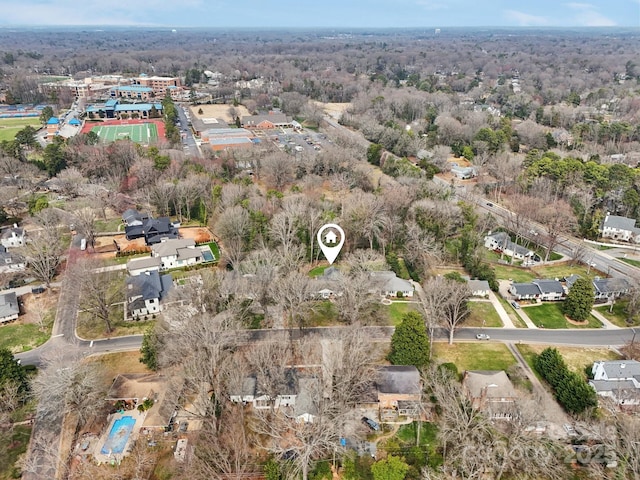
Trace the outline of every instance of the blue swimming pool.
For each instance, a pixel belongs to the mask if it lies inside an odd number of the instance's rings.
[[[215,260],[215,259],[211,251],[207,249],[208,250],[202,250],[202,255],[205,262],[210,262]]]
[[[116,420],[115,420],[109,433],[106,441],[101,449],[101,454],[107,455],[110,454],[119,454],[123,452],[136,421],[132,416],[124,416]]]

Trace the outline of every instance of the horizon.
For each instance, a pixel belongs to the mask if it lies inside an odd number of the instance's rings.
[[[304,4],[291,0],[282,0],[277,7],[256,3],[252,0],[220,1],[211,4],[203,0],[185,0],[178,5],[157,0],[145,0],[136,2],[117,0],[107,3],[96,0],[88,0],[80,4],[71,0],[30,0],[14,1],[0,0],[3,17],[0,21],[1,28],[65,27],[200,28],[332,29],[427,28],[506,28],[547,27],[551,28],[616,27],[640,28],[640,0],[592,0],[588,2],[556,2],[552,0],[538,0],[535,5],[515,5],[509,0],[396,0],[349,0],[345,1],[327,0],[321,4]]]

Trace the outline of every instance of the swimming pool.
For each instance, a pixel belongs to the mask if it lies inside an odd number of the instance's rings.
[[[215,259],[212,253],[209,249],[203,249],[202,251],[202,255],[205,262],[210,262],[215,260]]]
[[[101,454],[107,455],[110,454],[119,454],[123,452],[135,424],[136,420],[130,416],[124,416],[116,420],[115,420],[109,433],[106,441],[101,449]]]

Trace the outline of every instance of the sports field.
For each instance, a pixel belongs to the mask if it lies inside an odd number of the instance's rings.
[[[141,123],[143,124],[121,125],[109,125],[95,126],[90,130],[97,134],[101,143],[107,143],[127,138],[136,143],[148,144],[157,141],[158,137],[158,131],[155,123]]]
[[[16,118],[0,118],[0,141],[5,140],[10,141],[14,139],[16,133],[28,125],[33,126],[36,130],[40,128],[41,124],[38,117],[20,117]]]

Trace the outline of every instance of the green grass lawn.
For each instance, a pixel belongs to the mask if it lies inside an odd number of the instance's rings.
[[[50,338],[53,321],[49,321],[44,330],[44,331],[39,330],[38,326],[34,324],[11,324],[0,327],[0,348],[6,348],[14,353],[18,353],[30,350],[43,344]]]
[[[635,267],[639,267],[640,269],[640,261],[632,259],[626,258],[617,258],[620,260],[626,263]]]
[[[604,348],[596,347],[591,348],[587,347],[578,347],[550,346],[557,349],[562,356],[570,370],[583,374],[586,365],[592,365],[595,361],[602,360],[619,360],[620,356],[615,351]],[[550,345],[534,345],[518,344],[516,346],[536,375],[538,375],[533,365],[536,356]]]
[[[409,459],[416,454],[432,468],[436,468],[441,465],[443,460],[441,455],[438,451],[439,444],[438,439],[438,429],[436,424],[428,422],[412,422],[412,423],[400,426],[394,437],[387,440],[384,444],[383,448],[389,455],[405,456],[410,449],[417,447],[419,448],[413,452]]]
[[[449,362],[455,363],[461,373],[467,370],[506,370],[512,365],[516,363],[515,358],[504,344],[486,342],[482,343],[478,341],[478,343],[455,343],[452,345],[440,342],[434,343],[433,350],[433,357],[443,363]]]
[[[498,314],[492,304],[489,302],[472,301],[468,303],[471,312],[469,316],[465,321],[463,326],[470,327],[480,327],[484,326],[489,327],[502,327],[503,324]]]
[[[96,221],[96,232],[118,232],[118,227],[122,224],[122,220],[119,218],[113,218],[115,219],[99,220]]]
[[[41,124],[37,117],[26,117],[24,118],[12,118],[0,119],[0,141],[10,141],[14,139],[17,132],[29,125],[33,126],[36,130],[40,128]]]
[[[536,278],[536,276],[531,270],[517,267],[513,267],[508,265],[492,263],[491,265],[494,269],[496,273],[496,277],[499,279],[510,279],[517,283],[524,283],[529,282]]]
[[[338,318],[338,312],[335,306],[335,304],[328,300],[324,300],[315,303],[311,312],[307,317],[307,325],[311,327],[336,325]]]
[[[214,256],[215,262],[218,262],[220,259],[220,250],[218,244],[214,241],[207,244],[211,250]]]
[[[584,277],[593,278],[600,273],[592,267],[587,275],[587,267],[583,265],[575,265],[571,266],[568,264],[556,264],[554,265],[532,267],[532,269],[539,278],[560,278],[567,277],[573,274],[576,274]]]
[[[547,302],[541,304],[524,308],[524,312],[528,315],[535,325],[541,328],[548,328],[552,329],[565,328],[599,328],[603,325],[595,317],[590,316],[586,325],[575,325],[567,321],[562,311],[562,302]]]
[[[0,429],[0,480],[20,478],[20,469],[14,466],[18,457],[26,452],[28,446],[31,433],[31,426],[18,425],[11,429]]]
[[[309,271],[309,276],[313,278],[315,278],[323,274],[326,269],[329,268],[329,265],[323,265],[316,267]]]
[[[610,306],[608,305],[597,307],[595,307],[596,310],[617,326],[622,327],[631,327],[640,325],[640,316],[636,314],[631,323],[626,323],[627,315],[625,310],[629,301],[623,300],[619,300],[614,303],[612,312],[609,312]]]
[[[403,315],[410,311],[418,311],[418,305],[413,303],[405,302],[393,302],[392,304],[384,307],[388,313],[389,321],[390,325],[396,326],[400,324],[402,320]]]
[[[123,321],[123,305],[119,304],[111,307],[110,316],[111,325],[113,330],[107,335],[105,322],[85,311],[79,312],[76,330],[77,335],[88,340],[93,340],[108,337],[115,337],[140,334],[144,333],[146,329],[153,325],[158,315],[149,315],[147,320],[142,319],[138,321],[133,320]]]

